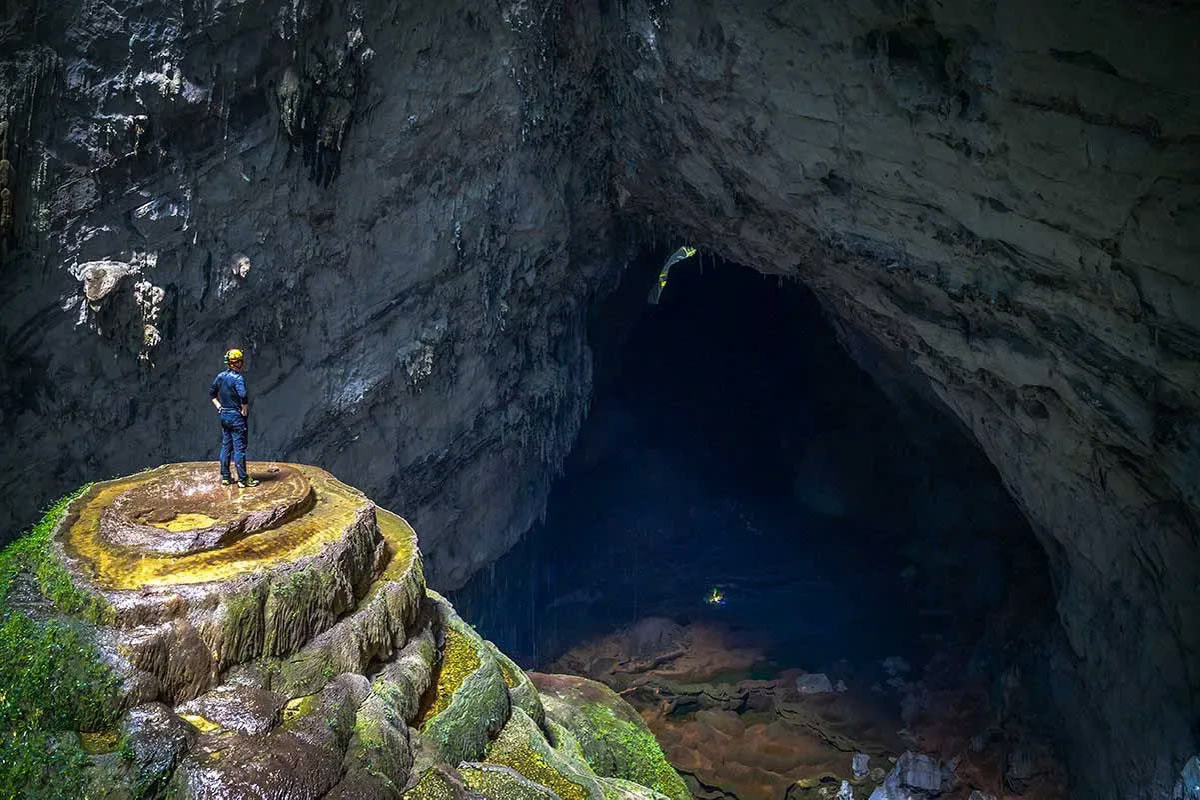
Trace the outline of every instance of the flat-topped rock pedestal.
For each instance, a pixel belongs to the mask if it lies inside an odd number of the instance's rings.
[[[182,463],[92,485],[69,503],[55,524],[49,546],[50,568],[69,582],[73,623],[91,632],[101,659],[119,679],[118,730],[89,733],[83,741],[114,743],[91,750],[89,797],[252,798],[334,799],[528,797],[584,800],[686,800],[687,790],[655,745],[641,754],[656,764],[654,786],[639,785],[612,764],[590,764],[569,724],[548,719],[537,690],[526,674],[458,617],[448,602],[426,588],[416,534],[406,522],[318,467],[253,462],[249,472],[262,482],[255,487],[222,486],[214,463]],[[14,611],[47,616],[47,601],[12,602]],[[579,730],[586,742],[603,733]]]
[[[216,684],[226,669],[257,658],[289,656],[329,629],[373,594],[403,596],[390,614],[363,634],[360,650],[383,653],[405,644],[405,627],[417,617],[424,583],[413,531],[401,519],[376,508],[365,496],[317,467],[252,463],[251,472],[263,482],[250,489],[220,486],[215,464],[173,464],[93,486],[71,503],[53,535],[53,549],[80,594],[91,596],[104,647],[125,679],[128,701],[187,702]]]
[[[224,486],[211,464],[173,464],[153,471],[153,478],[133,486],[115,498],[100,514],[99,533],[106,542],[146,553],[181,555],[209,550],[228,545],[243,537],[297,517],[311,509],[315,496],[308,479],[300,469],[286,464],[274,464],[258,469],[254,475],[261,483],[251,489],[241,489],[236,484]]]

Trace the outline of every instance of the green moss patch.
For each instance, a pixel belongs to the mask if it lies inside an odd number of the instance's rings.
[[[436,678],[416,723],[416,727],[423,728],[428,721],[439,715],[448,708],[454,695],[469,676],[479,669],[482,662],[471,641],[454,629],[446,629],[445,634],[445,641],[441,659],[435,670]]]
[[[452,765],[480,759],[489,740],[498,733],[508,719],[510,700],[500,669],[481,637],[456,614],[451,606],[435,592],[429,590],[428,595],[433,602],[439,626],[445,635],[441,663],[423,707],[418,724],[424,739],[434,745],[444,761]]]
[[[52,535],[71,502],[88,490],[90,484],[56,502],[33,529],[0,552],[0,604],[6,603],[14,583],[21,573],[32,575],[40,592],[62,611],[98,624],[111,618],[111,610],[103,598],[77,588],[69,574],[54,555],[52,549]]]
[[[416,784],[403,795],[405,800],[455,800],[458,794],[448,779],[438,769],[428,769]]]
[[[595,703],[584,707],[584,711],[598,739],[602,741],[619,767],[611,777],[622,778],[652,789],[678,800],[688,800],[691,796],[683,780],[669,763],[656,739],[642,721],[632,722],[619,716],[611,707],[605,704]]]
[[[510,768],[491,764],[465,763],[459,766],[459,772],[466,784],[472,789],[487,798],[498,800],[558,800],[557,796],[547,788],[529,780]]]
[[[489,748],[486,763],[507,766],[527,779],[548,788],[564,800],[599,800],[604,796],[600,786],[585,762],[571,760],[551,747],[530,717],[519,709],[513,709],[509,722]]]
[[[38,622],[8,606],[9,594],[22,573],[33,576],[39,590],[62,611],[98,620],[107,608],[100,600],[77,590],[51,551],[51,536],[70,502],[88,487],[57,502],[31,532],[0,553],[0,798],[35,798],[52,800],[82,797],[86,780],[85,769],[89,762],[75,731],[110,731],[117,717],[116,679],[100,659],[93,643],[77,626],[58,621]]]
[[[588,764],[600,776],[632,781],[676,800],[690,800],[691,796],[683,780],[667,760],[659,744],[638,713],[612,690],[594,681],[572,676],[531,674],[531,678],[541,693],[548,721],[553,721],[569,731],[578,743]]]

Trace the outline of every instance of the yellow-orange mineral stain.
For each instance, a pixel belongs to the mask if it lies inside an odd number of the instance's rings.
[[[175,532],[195,530],[205,528],[215,524],[219,521],[202,513],[182,513],[165,522],[150,522],[152,526]]]
[[[99,535],[99,516],[117,496],[156,477],[152,472],[97,485],[85,495],[77,517],[63,538],[67,554],[78,561],[98,586],[109,589],[123,590],[224,581],[239,575],[315,555],[341,536],[354,520],[356,512],[368,502],[362,494],[319,469],[295,465],[308,479],[317,498],[314,507],[298,518],[248,536],[224,548],[181,556],[147,554],[106,542]]]
[[[436,680],[431,691],[433,697],[427,697],[425,707],[415,723],[418,729],[422,728],[431,720],[447,709],[451,703],[454,695],[470,675],[479,669],[482,663],[473,643],[465,636],[452,628],[447,628],[441,662],[436,669]]]
[[[118,748],[120,736],[119,732],[114,730],[99,732],[83,732],[79,733],[80,744],[85,753],[94,755],[112,752]]]
[[[179,717],[190,724],[202,733],[210,733],[220,729],[221,725],[205,718],[203,716],[191,714],[180,714]]]
[[[380,579],[379,584],[400,579],[409,571],[417,555],[416,534],[407,521],[393,513],[381,508],[376,508],[377,520],[380,533],[387,543],[390,554],[390,560]]]

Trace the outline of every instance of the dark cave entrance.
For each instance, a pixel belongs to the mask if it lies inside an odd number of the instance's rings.
[[[624,288],[594,315],[598,384],[589,417],[551,498],[545,522],[453,598],[466,616],[528,666],[552,659],[581,638],[648,616],[717,619],[734,627],[767,629],[777,659],[816,661],[895,654],[919,660],[936,643],[976,641],[1013,590],[1049,597],[1044,555],[994,470],[943,410],[909,405],[899,410],[845,352],[811,292],[803,286],[732,264],[692,259],[676,268],[659,306],[645,304],[646,266],[662,262],[657,254],[630,268]],[[724,595],[723,606],[706,602],[714,588]]]
[[[708,626],[721,632],[704,681],[784,678],[789,687],[801,673],[823,673],[879,705],[928,704],[929,689],[971,686],[1010,711],[1014,672],[1026,676],[1019,693],[1043,695],[1037,662],[1054,611],[1045,555],[990,463],[947,412],[905,390],[887,392],[849,357],[813,293],[801,285],[728,263],[690,259],[674,269],[660,305],[647,305],[645,291],[666,254],[655,252],[627,270],[621,289],[595,309],[592,331],[597,380],[590,415],[551,497],[546,517],[516,547],[451,597],[461,614],[524,667],[593,673],[597,663],[619,678],[627,663],[675,657],[669,640]],[[594,642],[623,628],[628,652],[579,654]],[[976,726],[1011,739],[994,720]],[[756,654],[746,659],[726,657],[743,649]],[[913,700],[918,685],[927,699]]]

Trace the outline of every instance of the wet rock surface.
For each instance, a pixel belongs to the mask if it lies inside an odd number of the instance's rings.
[[[207,466],[195,469],[183,466],[158,470],[155,480],[143,483],[118,497],[101,513],[99,533],[108,543],[132,548],[145,553],[187,554],[228,545],[235,540],[304,513],[315,499],[306,478],[297,470],[286,465],[273,465],[255,474],[261,486],[250,496],[239,496],[230,486],[221,486],[219,477]],[[162,508],[161,500],[164,496],[174,498],[169,508]]]
[[[668,233],[768,273],[798,277],[815,288],[862,363],[898,392],[913,386],[947,406],[975,436],[1027,513],[1055,567],[1059,614],[1071,645],[1056,664],[1063,718],[1080,719],[1073,756],[1099,796],[1165,795],[1196,746],[1200,651],[1197,464],[1200,398],[1196,214],[1195,8],[1185,3],[868,3],[679,2],[461,4],[260,0],[208,6],[71,1],[15,6],[2,31],[0,214],[4,358],[0,410],[6,430],[0,523],[13,534],[47,501],[86,479],[215,450],[216,424],[198,399],[230,338],[246,343],[256,400],[251,454],[309,460],[355,476],[372,497],[407,508],[426,534],[432,575],[448,589],[505,550],[536,517],[586,408],[592,380],[585,321],[590,300],[614,284],[635,239]]]
[[[691,794],[679,775],[665,763],[652,734],[636,711],[608,687],[591,680],[574,676],[533,673],[530,677],[541,695],[547,718],[569,731],[575,738],[586,760],[598,774],[608,777],[626,779],[647,787],[675,800],[688,800]]]
[[[207,693],[177,706],[175,712],[185,719],[193,720],[201,727],[216,727],[249,735],[264,734],[277,726],[286,700],[280,695],[251,687],[228,685],[218,687]]]
[[[99,666],[114,678],[111,702],[122,712],[115,732],[84,730],[80,765],[87,797],[138,798],[414,798],[454,796],[508,800],[515,793],[532,798],[656,800],[662,796],[627,779],[641,774],[677,777],[639,718],[640,748],[594,769],[569,732],[556,735],[531,679],[458,617],[446,600],[427,588],[415,533],[403,519],[377,507],[362,494],[315,467],[252,462],[248,471],[269,479],[253,489],[213,488],[213,463],[175,464],[90,486],[55,513],[41,573],[58,575],[55,592],[42,596],[47,584],[31,575],[0,611],[3,621],[36,612],[40,626],[64,619],[94,642]],[[102,535],[106,520],[194,521],[188,514],[241,524],[239,536],[198,552],[152,545],[141,551]],[[194,539],[188,524],[155,528],[164,539]],[[29,778],[0,763],[4,784]],[[585,719],[572,728],[596,740]]]
[[[963,686],[964,664],[953,658],[932,664],[923,676],[907,676],[907,667],[894,658],[871,669],[841,662],[848,678],[846,692],[805,693],[798,669],[781,669],[757,653],[743,648],[740,665],[714,656],[730,651],[731,634],[708,625],[679,626],[652,619],[573,649],[551,665],[552,669],[583,674],[608,686],[638,711],[662,746],[668,760],[682,773],[692,796],[709,800],[829,800],[846,796],[872,800],[971,799],[976,795],[1051,800],[1070,798],[1063,764],[1046,739],[1044,728],[1029,725],[1037,710],[1021,707],[1018,698],[1005,698],[999,708],[983,686]],[[1025,781],[1015,785],[1010,774],[1015,761],[1025,763]],[[561,694],[544,690],[550,717],[557,710],[550,699]],[[554,676],[544,681],[548,687],[577,679]],[[671,636],[647,635],[669,629]]]

